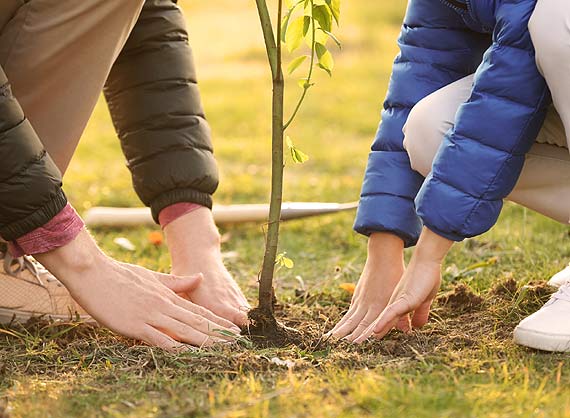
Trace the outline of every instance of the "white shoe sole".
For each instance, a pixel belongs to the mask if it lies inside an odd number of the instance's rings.
[[[559,288],[570,281],[570,267],[566,267],[566,268],[557,273],[553,276],[552,276],[548,282],[548,285],[553,286],[551,287]]]
[[[38,318],[38,317],[60,321],[65,321],[76,320],[77,316],[65,315],[49,315],[47,314],[39,315],[35,313],[10,309],[0,308],[0,324],[5,325],[13,323],[25,323],[32,318]],[[88,316],[79,316],[79,321],[80,321],[92,324],[97,323],[92,317]]]
[[[558,336],[516,327],[514,333],[514,342],[520,345],[539,350],[551,352],[570,352],[570,336]]]

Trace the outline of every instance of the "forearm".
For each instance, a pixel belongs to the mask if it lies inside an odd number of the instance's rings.
[[[182,202],[189,202],[208,207],[212,207],[212,195],[218,186],[218,173],[211,140],[211,131],[205,117],[198,88],[195,66],[182,13],[172,0],[146,1],[139,18],[123,50],[114,65],[105,86],[105,97],[133,178],[134,188],[143,203],[151,208],[154,219],[158,222],[159,213],[168,206]]]
[[[184,275],[202,273],[204,277],[203,283],[189,296],[192,301],[241,326],[247,323],[247,311],[251,308],[245,297],[225,267],[222,259],[220,235],[216,227],[211,210],[203,206],[182,215],[168,224],[163,228],[171,257],[173,274]]]

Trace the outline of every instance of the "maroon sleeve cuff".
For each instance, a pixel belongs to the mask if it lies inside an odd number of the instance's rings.
[[[10,253],[15,257],[19,257],[25,255],[30,255],[48,252],[63,246],[72,241],[84,227],[84,223],[72,206],[68,203],[59,213],[44,225],[8,243]]]
[[[204,206],[194,203],[185,202],[181,202],[168,206],[162,210],[161,210],[158,217],[160,226],[164,228],[170,223],[182,216]]]

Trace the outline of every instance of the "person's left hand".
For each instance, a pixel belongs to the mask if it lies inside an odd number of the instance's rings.
[[[203,307],[221,317],[230,321],[240,327],[246,325],[248,320],[248,312],[251,308],[243,293],[223,263],[220,242],[220,236],[214,223],[211,211],[206,208],[201,208],[184,215],[167,225],[164,229],[172,260],[172,274],[190,275],[201,273],[204,277],[197,288],[187,294],[188,298],[194,303]]]
[[[217,315],[230,321],[239,326],[243,326],[247,324],[248,319],[247,315],[251,307],[241,290],[224,265],[220,257],[209,254],[197,255],[184,266],[173,266],[173,274],[192,271],[201,273],[205,277],[196,288],[188,294],[189,299],[194,303],[199,305],[213,312]]]

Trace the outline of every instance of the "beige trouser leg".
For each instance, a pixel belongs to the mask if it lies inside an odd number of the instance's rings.
[[[47,150],[62,172],[66,169],[89,118],[95,106],[112,65],[126,41],[140,13],[144,0],[32,0],[25,2],[21,0],[0,0],[0,63],[7,75],[15,95]]]
[[[536,52],[536,61],[539,69],[546,80],[551,91],[554,104],[561,118],[567,134],[570,133],[570,3],[566,0],[538,0],[537,5],[529,23],[529,29]]]
[[[561,120],[553,106],[549,112],[545,123],[535,144],[527,155],[522,173],[512,193],[507,199],[515,202],[564,223],[569,222],[570,212],[570,157],[566,142],[565,131]],[[468,76],[437,91],[420,101],[413,109],[404,128],[405,137],[404,146],[408,152],[412,167],[425,176],[431,171],[432,163],[445,134],[453,126],[458,107],[470,97],[473,77]]]

